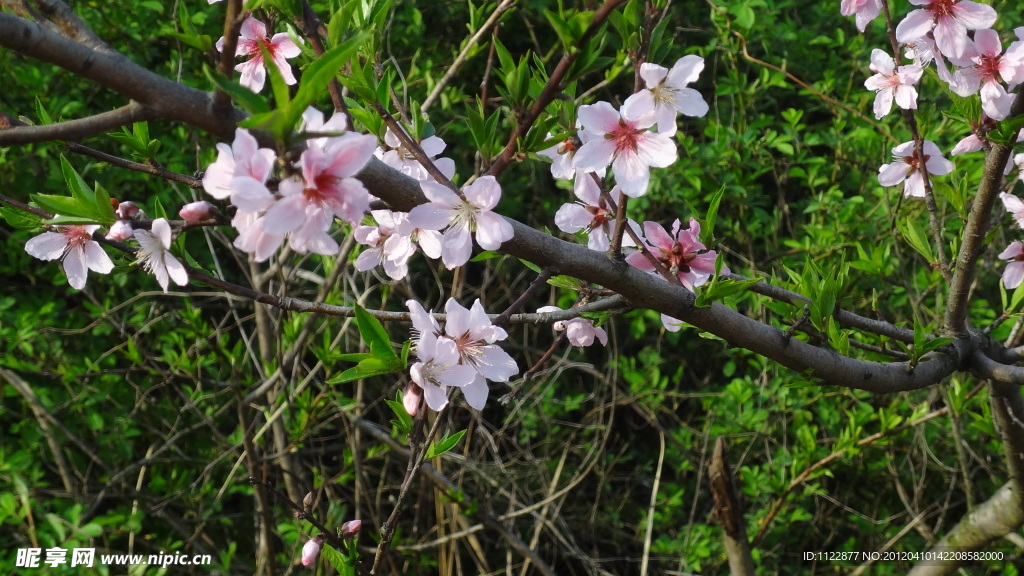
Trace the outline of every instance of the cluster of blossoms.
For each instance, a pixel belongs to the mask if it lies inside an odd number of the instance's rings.
[[[417,415],[421,399],[425,399],[429,408],[438,412],[448,404],[447,387],[460,387],[469,405],[478,411],[484,408],[489,392],[487,381],[506,382],[519,371],[515,361],[503,350],[493,343],[507,338],[505,330],[492,324],[478,299],[468,310],[450,298],[445,307],[447,318],[443,332],[436,320],[416,300],[409,300],[406,304],[411,314],[414,331],[418,336],[414,341],[418,361],[411,368],[412,383],[404,392],[403,403],[409,415]]]
[[[1017,38],[1004,49],[998,34],[992,27],[998,16],[992,7],[968,0],[909,0],[918,7],[896,26],[895,39],[907,47],[906,56],[913,63],[898,66],[895,60],[882,50],[872,51],[870,68],[876,74],[865,81],[866,88],[877,92],[873,108],[877,119],[891,112],[893,102],[902,109],[915,109],[917,96],[915,86],[922,77],[924,68],[934,62],[938,76],[955,94],[964,97],[980,94],[982,117],[971,121],[972,133],[960,141],[950,153],[955,155],[979,151],[985,146],[985,134],[993,129],[997,121],[1005,119],[1017,94],[1013,92],[1024,80],[1024,27],[1013,30]],[[925,197],[925,175],[944,175],[952,172],[953,164],[942,157],[940,149],[932,141],[925,141],[918,150],[912,141],[901,144],[892,150],[895,161],[880,167],[878,181],[885,187],[904,182],[904,196]],[[1015,240],[997,256],[1009,262],[1002,277],[1006,289],[1014,289],[1024,281],[1024,243]],[[855,15],[858,29],[863,32],[870,21],[881,13],[882,0],[842,0],[841,13],[846,16]],[[1019,227],[1024,228],[1024,201],[1004,192],[1000,197]],[[1004,168],[1007,175],[1015,165],[1024,181],[1024,154],[1019,154]],[[1016,140],[1024,140],[1024,129]]]
[[[706,116],[709,108],[700,93],[687,86],[697,79],[705,63],[700,56],[689,55],[679,59],[671,69],[648,63],[641,64],[640,73],[646,87],[629,97],[618,112],[607,101],[580,107],[578,135],[540,153],[552,159],[552,175],[557,179],[574,179],[574,193],[579,202],[565,204],[556,212],[555,223],[565,233],[587,232],[589,248],[601,251],[609,250],[611,233],[617,227],[612,205],[598,183],[609,166],[615,178],[611,196],[619,192],[633,198],[645,195],[649,184],[651,167],[666,167],[677,160],[676,146],[671,137],[676,133],[676,118],[678,114],[694,117]],[[641,248],[627,257],[626,262],[652,274],[659,272],[650,259],[658,261],[688,289],[693,290],[707,282],[713,274],[717,254],[699,241],[700,226],[694,218],[687,230],[680,230],[680,220],[675,220],[671,235],[657,222],[645,222],[642,232],[638,223],[627,219],[626,224],[644,244],[638,247],[629,236],[623,236],[623,248]],[[603,330],[582,319],[556,324],[556,330],[565,329],[571,343],[578,346],[590,345],[597,337],[603,344],[606,340]],[[679,320],[663,316],[663,323],[668,331],[679,330]]]
[[[27,241],[25,249],[29,255],[45,261],[62,259],[63,267],[69,283],[73,288],[80,290],[84,288],[89,270],[102,274],[109,274],[113,269],[113,263],[97,241],[92,240],[93,234],[99,229],[99,225],[59,225]],[[152,221],[149,229],[133,229],[131,223],[143,214],[132,202],[121,202],[116,212],[120,219],[110,228],[107,238],[121,240],[133,237],[138,244],[137,261],[148,272],[154,275],[165,293],[171,279],[178,285],[186,285],[188,281],[187,271],[170,251],[171,239],[171,228],[166,219],[160,218]]]

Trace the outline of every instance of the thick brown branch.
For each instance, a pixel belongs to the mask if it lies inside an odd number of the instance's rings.
[[[944,325],[945,330],[954,333],[961,333],[965,330],[970,289],[975,277],[977,262],[985,248],[985,237],[989,230],[989,221],[992,209],[1000,190],[1004,169],[1012,151],[1012,145],[995,144],[987,153],[983,176],[976,195],[964,230],[948,297]],[[1009,119],[1024,114],[1024,98],[1016,97],[1008,115]]]
[[[237,122],[244,117],[244,113],[235,110],[228,114],[218,114],[213,111],[211,94],[169,80],[139,66],[122,54],[105,54],[59,35],[36,23],[5,13],[0,13],[0,45],[11,49],[25,56],[56,65],[77,75],[94,81],[154,111],[160,116],[182,121],[226,140],[232,139]],[[18,141],[10,136],[11,131],[0,131],[0,146],[8,146]]]

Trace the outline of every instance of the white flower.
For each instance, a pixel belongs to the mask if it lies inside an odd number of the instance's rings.
[[[464,200],[445,187],[430,180],[420,182],[423,192],[431,202],[417,206],[409,213],[409,222],[413,227],[425,230],[440,230],[447,227],[442,238],[442,259],[448,270],[467,263],[472,253],[471,233],[475,232],[476,241],[484,250],[497,250],[502,243],[512,238],[514,233],[511,225],[503,218],[492,211],[501,198],[501,189],[494,176],[482,176],[464,189]]]
[[[913,140],[893,148],[894,162],[882,165],[879,169],[878,181],[883,186],[893,186],[905,180],[904,193],[905,197],[925,197],[925,191],[924,181],[919,167],[922,161],[915,152]],[[923,146],[923,161],[929,177],[948,174],[953,170],[953,163],[942,157],[940,149],[932,141],[924,141]]]
[[[866,88],[877,92],[874,104],[875,118],[880,119],[890,112],[895,98],[896,105],[903,109],[917,109],[917,91],[913,86],[919,81],[923,73],[922,68],[917,65],[901,66],[896,68],[894,59],[881,49],[872,50],[870,69],[877,74],[867,79],[864,84]]]
[[[63,267],[69,283],[74,288],[80,290],[85,287],[88,270],[107,275],[113,268],[113,263],[97,242],[92,240],[92,234],[100,227],[96,225],[73,225],[71,226],[58,226],[56,232],[46,232],[29,240],[25,247],[27,253],[36,258],[47,261],[63,258]]]
[[[163,291],[167,292],[169,278],[182,287],[188,283],[188,277],[185,268],[169,251],[171,240],[171,227],[165,219],[161,218],[152,221],[152,230],[135,230],[134,235],[140,246],[137,255],[139,260],[148,272],[154,274]]]
[[[704,58],[694,55],[687,55],[677,61],[671,70],[655,64],[643,63],[640,68],[640,76],[644,79],[646,88],[627,98],[626,105],[632,99],[640,109],[653,109],[658,133],[670,136],[676,132],[676,113],[692,117],[704,117],[710,109],[700,93],[686,85],[696,81],[704,66]]]

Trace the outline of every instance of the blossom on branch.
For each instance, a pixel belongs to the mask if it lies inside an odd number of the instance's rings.
[[[648,221],[644,223],[646,241],[653,245],[647,246],[649,251],[672,275],[676,276],[684,287],[691,291],[707,282],[715,272],[716,251],[710,250],[699,240],[700,224],[696,219],[691,218],[689,228],[681,231],[679,219],[674,220],[671,235],[658,222]],[[656,268],[644,252],[638,251],[627,256],[626,262],[642,270],[656,272]],[[728,267],[723,267],[721,272],[724,276],[730,273]]]
[[[961,67],[954,73],[950,88],[960,96],[969,96],[980,91],[983,111],[994,120],[1001,120],[1007,117],[1015,95],[1008,94],[1000,80],[1012,86],[1024,81],[1024,43],[1015,43],[1016,47],[1003,54],[1000,40],[996,31],[989,29],[976,31],[974,40],[968,43],[962,58],[952,59],[953,62]]]
[[[454,341],[445,337],[440,337],[432,332],[423,333],[416,345],[416,354],[420,361],[415,363],[410,369],[411,378],[423,391],[423,395],[429,407],[437,412],[448,404],[447,388],[452,386],[461,387],[468,386],[475,381],[477,374],[471,367],[459,364],[459,351]]]
[[[917,109],[917,92],[914,86],[921,79],[923,72],[922,68],[916,64],[896,67],[894,59],[884,51],[879,49],[872,50],[870,69],[876,74],[867,79],[864,84],[866,88],[877,92],[874,104],[874,111],[876,119],[880,119],[890,112],[894,100],[901,109]]]
[[[381,152],[380,159],[386,164],[418,181],[432,179],[427,170],[389,127],[384,136],[385,143],[392,149]],[[455,162],[449,158],[432,158],[444,152],[446,144],[440,137],[430,136],[419,143],[420,147],[426,156],[432,159],[432,164],[449,180],[455,175]]]
[[[327,233],[336,216],[356,227],[369,207],[368,192],[361,182],[354,177],[367,163],[376,147],[376,138],[372,135],[347,133],[341,136],[329,138],[323,147],[311,140],[299,160],[302,178],[289,178],[282,181],[278,188],[281,198],[268,209],[263,219],[262,229],[266,234],[277,235],[289,234],[289,244],[299,253],[312,252],[323,255],[337,254],[338,244]]]
[[[929,32],[933,33],[936,46],[940,52],[948,57],[959,57],[963,55],[968,43],[967,31],[989,28],[994,24],[997,15],[992,7],[968,0],[910,0],[911,4],[924,7],[909,13],[906,18],[896,26],[896,40],[902,43],[912,42],[926,36]]]
[[[160,218],[152,222],[151,230],[135,230],[134,236],[140,247],[137,253],[138,259],[149,273],[154,274],[163,291],[167,292],[169,278],[177,284],[183,286],[188,283],[188,277],[185,268],[169,251],[171,243],[171,229],[167,220]]]
[[[573,160],[574,167],[579,171],[592,172],[605,169],[610,163],[618,185],[627,196],[640,197],[646,193],[650,178],[650,167],[667,167],[677,160],[676,146],[668,135],[647,130],[658,120],[654,108],[640,99],[627,99],[619,114],[610,103],[604,102],[581,106],[578,111],[580,124],[596,137],[584,143],[576,153]]]
[[[278,33],[271,37],[267,36],[266,25],[252,17],[248,17],[242,24],[236,50],[236,57],[249,56],[249,60],[236,66],[235,70],[241,73],[240,84],[254,92],[260,92],[264,86],[266,75],[262,46],[269,52],[273,64],[279,71],[286,84],[293,85],[297,83],[287,59],[299,56],[302,52],[287,33]],[[221,36],[216,45],[218,51],[223,51],[225,39]]]
[[[598,251],[607,251],[610,246],[610,240],[616,225],[615,214],[606,200],[601,195],[599,186],[594,180],[592,173],[580,174],[574,184],[574,193],[580,202],[563,204],[556,213],[555,222],[560,230],[572,234],[585,229],[588,233],[588,248]],[[635,246],[635,242],[626,234],[623,238],[623,246]],[[635,230],[639,229],[635,222],[627,219],[629,226]],[[612,188],[611,195],[615,194],[619,187]]]
[[[375,210],[371,213],[378,226],[358,226],[354,232],[355,241],[370,248],[361,253],[354,263],[358,271],[366,271],[382,264],[387,275],[395,280],[400,280],[408,274],[408,261],[415,252],[415,245],[410,237],[402,236],[400,232],[401,223],[407,219],[407,214],[385,210]]]
[[[879,169],[878,181],[883,186],[892,186],[905,181],[904,192],[905,197],[925,197],[925,182],[920,169],[922,162],[929,176],[947,175],[953,170],[954,164],[943,157],[939,148],[931,141],[923,141],[923,160],[916,154],[913,141],[908,141],[892,149],[894,162],[882,165]]]
[[[489,391],[486,381],[506,382],[520,370],[510,355],[493,343],[504,339],[508,336],[505,330],[492,324],[478,298],[468,311],[451,297],[446,304],[447,321],[445,327],[445,333],[456,344],[460,359],[460,364],[471,367],[476,373],[474,380],[461,388],[467,401],[474,409],[483,410]]]
[[[430,202],[415,207],[409,214],[409,225],[424,230],[445,230],[442,237],[441,254],[445,266],[450,269],[466,264],[472,253],[472,236],[474,232],[477,243],[485,250],[497,250],[506,241],[512,238],[514,233],[511,225],[501,216],[492,211],[501,198],[501,188],[494,176],[482,176],[463,190],[464,198],[458,196],[446,187],[430,180],[421,181],[420,186]]]
[[[709,106],[698,91],[686,86],[696,81],[704,66],[704,58],[694,55],[687,55],[677,61],[671,70],[652,63],[642,63],[639,72],[645,83],[646,88],[627,98],[625,106],[633,99],[641,110],[649,109],[653,110],[658,133],[670,136],[676,132],[676,117],[677,113],[692,117],[704,117],[709,110]]]
[[[69,285],[78,290],[84,289],[89,269],[102,274],[108,274],[113,268],[113,262],[96,241],[92,240],[92,235],[100,227],[96,225],[70,225],[68,226],[57,226],[55,232],[45,232],[29,240],[25,246],[26,252],[33,257],[46,261],[63,258],[63,268],[68,280]]]

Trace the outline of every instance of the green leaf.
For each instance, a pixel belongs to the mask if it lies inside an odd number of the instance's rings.
[[[393,349],[388,335],[380,321],[375,318],[360,306],[356,303],[355,308],[355,314],[357,325],[361,335],[368,345],[373,356],[380,359],[397,360],[398,358]]]
[[[449,451],[455,447],[465,434],[466,430],[461,430],[450,436],[446,434],[438,443],[432,443],[429,447],[425,458],[429,460],[437,457]]]
[[[725,186],[723,185],[718,192],[713,195],[711,200],[701,229],[703,238],[700,239],[707,244],[711,244],[714,237],[714,230],[717,219],[717,214],[720,204],[725,192]]]
[[[538,274],[542,272],[541,268],[535,264],[522,259],[519,259],[520,262],[529,269],[533,271]]]
[[[15,209],[7,206],[0,206],[0,218],[4,219],[11,227],[21,230],[37,230],[41,227],[42,219],[34,214]]]
[[[53,119],[43,105],[38,95],[35,98],[35,105],[37,118],[40,125],[51,124],[53,123]]]
[[[402,391],[396,391],[396,400],[386,400],[387,404],[395,415],[398,420],[391,420],[392,424],[397,428],[400,433],[407,434],[411,432],[412,428],[412,418],[408,413],[405,408],[402,396]]]
[[[276,107],[282,110],[287,109],[290,102],[290,91],[279,69],[273,65],[264,66],[274,94]],[[272,54],[266,45],[259,43],[260,48],[264,63],[273,63]]]
[[[203,72],[211,82],[230,96],[234,102],[238,104],[247,111],[253,114],[261,114],[269,112],[270,108],[266,98],[242,86],[238,83],[229,79],[224,75],[212,69],[208,66],[204,66]]]
[[[930,263],[934,264],[936,260],[933,249],[927,235],[922,227],[910,220],[903,220],[898,224],[902,234],[909,244]]]

